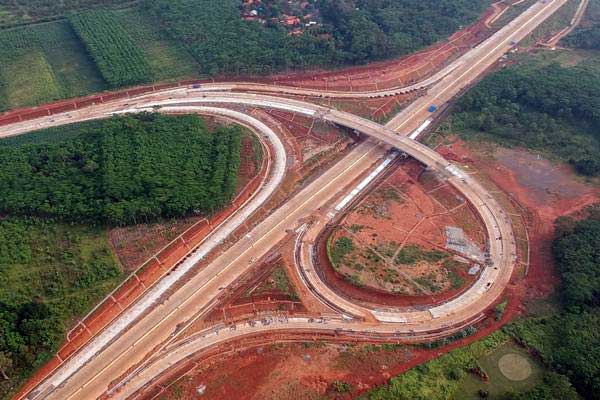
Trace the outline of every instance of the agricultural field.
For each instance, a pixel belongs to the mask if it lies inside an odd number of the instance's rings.
[[[105,89],[106,85],[93,62],[86,54],[85,49],[66,21],[60,21],[51,23],[0,31],[0,84],[0,110],[4,109],[35,105],[67,97],[78,96]]]
[[[75,97],[97,92],[111,88],[143,82],[171,80],[197,77],[197,63],[182,47],[168,38],[158,27],[158,22],[138,8],[129,8],[124,10],[101,12],[93,17],[94,22],[102,20],[101,26],[111,27],[109,37],[103,38],[111,43],[118,43],[117,47],[94,47],[93,58],[87,51],[86,40],[90,41],[90,35],[100,39],[100,32],[86,32],[85,40],[81,39],[67,20],[31,25],[0,31],[0,111],[15,108],[50,102],[58,99]],[[71,18],[78,24],[93,14],[85,13],[80,16]],[[135,55],[136,63],[132,62],[130,54]]]
[[[286,70],[351,65],[403,55],[431,44],[446,37],[459,27],[475,20],[490,3],[486,0],[466,0],[443,4],[444,15],[434,12],[430,6],[407,0],[387,6],[382,13],[370,6],[359,12],[343,13],[333,5],[313,5],[314,10],[307,19],[324,19],[323,24],[311,25],[304,33],[291,35],[288,28],[244,20],[238,0],[196,2],[179,0],[170,2],[154,1],[99,2],[100,1],[63,1],[59,3],[31,2],[21,5],[11,1],[0,2],[0,27],[11,27],[0,31],[0,42],[14,43],[14,37],[23,36],[21,47],[0,45],[0,111],[39,104],[130,85],[168,80],[180,80],[218,74],[262,74]],[[415,19],[429,25],[425,33],[414,25]],[[354,35],[364,35],[369,41],[348,40]]]
[[[16,26],[53,20],[64,18],[67,13],[99,8],[117,8],[130,7],[141,2],[138,0],[63,0],[58,1],[38,0],[17,1],[13,0],[0,0],[0,28]]]
[[[153,80],[148,61],[140,49],[131,38],[122,24],[117,21],[112,11],[98,10],[91,12],[83,13],[69,16],[69,21],[78,36],[85,45],[89,53],[94,60],[104,79],[113,87],[125,86]]]
[[[113,13],[115,19],[125,30],[135,45],[140,49],[150,68],[150,74],[155,81],[159,81],[197,77],[199,73],[199,67],[197,63],[181,44],[170,39],[159,27],[159,22],[151,16],[138,8],[131,8]]]

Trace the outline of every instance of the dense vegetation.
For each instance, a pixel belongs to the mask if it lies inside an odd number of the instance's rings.
[[[327,0],[316,4],[323,16],[324,24],[301,35],[291,35],[280,25],[268,22],[264,25],[254,21],[245,21],[240,18],[239,0],[152,0],[145,4],[173,37],[185,45],[201,66],[203,72],[208,74],[225,73],[265,73],[292,68],[300,68],[308,66],[353,64],[402,55],[432,43],[456,31],[459,26],[473,21],[490,2],[483,0],[442,1],[436,0]]]
[[[319,25],[302,28],[303,34],[291,36],[289,29],[267,18],[264,24],[241,19],[240,0],[161,0],[127,1],[67,0],[58,2],[34,1],[19,4],[0,0],[0,28],[4,22],[10,25],[61,18],[50,23],[25,25],[15,29],[0,30],[0,110],[34,105],[96,92],[110,88],[152,81],[197,78],[207,74],[261,74],[284,70],[314,67],[332,67],[355,64],[402,55],[444,38],[460,27],[474,20],[491,1],[485,0],[438,1],[434,0],[330,0],[315,2],[308,7],[317,10]],[[276,1],[264,1],[274,4],[272,11],[277,8]]]
[[[522,392],[511,392],[503,396],[502,400],[579,400],[581,398],[571,384],[566,376],[557,373],[549,372],[544,376],[543,381],[531,390]]]
[[[577,28],[569,35],[562,40],[563,44],[572,47],[593,50],[600,50],[600,0],[591,0],[588,4],[585,14],[585,21],[581,26]]]
[[[459,27],[475,20],[491,2],[480,0],[357,0],[326,0],[319,6],[326,24],[325,29],[334,36],[338,60],[347,63],[358,63],[406,54],[431,44],[454,33]]]
[[[508,337],[504,332],[499,331],[464,348],[458,349],[410,370],[403,374],[391,379],[389,384],[371,391],[368,395],[368,400],[445,400],[452,399],[460,387],[461,379],[467,374],[469,369],[477,367],[477,360],[481,357],[494,350],[507,341]]]
[[[150,67],[142,52],[136,45],[123,26],[114,18],[114,12],[105,10],[97,10],[92,12],[70,15],[69,20],[75,31],[85,45],[95,62],[104,79],[112,86],[124,86],[151,80]]]
[[[583,221],[577,222],[568,217],[559,219],[557,223],[558,236],[553,248],[557,266],[562,278],[562,286],[563,302],[568,306],[579,309],[583,307],[595,307],[600,306],[600,209],[594,207],[589,210],[589,217]]]
[[[582,175],[600,175],[600,81],[600,68],[592,64],[570,67],[563,67],[557,64],[539,66],[532,62],[526,62],[502,70],[488,77],[458,101],[455,113],[452,118],[453,128],[483,133],[505,144],[523,146],[550,153],[574,165]]]
[[[47,220],[24,218],[5,218],[0,221],[0,398],[8,399],[11,392],[35,369],[52,356],[64,338],[66,327],[70,325],[74,318],[86,312],[121,280],[121,271],[112,255],[105,232],[100,228],[66,225]]]
[[[45,60],[43,50],[39,44],[39,38],[34,30],[14,30],[0,33],[0,109],[4,109],[13,104],[21,105],[38,101],[50,101],[60,98],[62,94],[58,84],[56,76]],[[21,94],[28,87],[35,87],[35,97],[29,98]]]
[[[239,127],[221,127],[211,134],[199,117],[193,115],[176,117],[153,114],[109,118],[100,126],[91,126],[75,139],[61,143],[26,144],[19,146],[0,146],[0,211],[14,215],[32,215],[56,217],[68,221],[107,222],[113,224],[128,224],[161,217],[179,216],[194,212],[211,212],[220,208],[230,200],[235,191],[240,160],[241,132]]]

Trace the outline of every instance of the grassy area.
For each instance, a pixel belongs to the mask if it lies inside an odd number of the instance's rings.
[[[53,101],[61,98],[77,96],[104,89],[105,85],[95,66],[86,54],[83,46],[75,36],[68,23],[61,21],[14,29],[0,32],[0,92],[0,110],[34,105]]]
[[[274,290],[276,290],[290,297],[290,299],[294,301],[298,301],[299,299],[295,289],[288,276],[283,265],[277,265],[267,279],[259,286],[252,293],[257,295]]]
[[[38,367],[50,358],[63,340],[66,330],[76,318],[86,312],[121,281],[122,274],[109,246],[106,232],[103,228],[63,224],[36,219],[18,218],[0,219],[0,324],[3,328],[2,339],[10,337],[10,340],[0,340],[0,353],[10,360],[11,368],[7,370],[8,380],[0,379],[0,398],[5,399]]]
[[[497,331],[489,336],[462,348],[454,350],[436,359],[416,367],[391,380],[389,384],[374,390],[360,398],[364,400],[472,400],[481,399],[484,392],[490,400],[502,400],[508,393],[529,391],[542,382],[546,374],[544,366],[530,355],[528,351],[514,342],[509,334],[503,331]]]
[[[397,265],[398,264],[414,265],[421,261],[425,261],[434,263],[448,257],[448,254],[444,252],[435,249],[431,250],[426,250],[417,245],[412,244],[406,246],[399,252],[394,261]]]
[[[539,362],[531,357],[527,351],[513,342],[509,341],[494,351],[482,357],[478,360],[478,364],[481,369],[488,377],[488,382],[483,381],[479,376],[472,374],[467,374],[463,380],[454,397],[455,399],[468,400],[476,400],[481,398],[479,394],[481,390],[489,393],[489,399],[499,399],[507,392],[518,392],[532,389],[543,379],[544,368]],[[525,361],[526,364],[519,364],[513,363],[512,367],[518,370],[510,372],[517,373],[521,372],[526,376],[528,371],[518,371],[528,364],[530,370],[530,374],[526,379],[520,380],[510,380],[504,375],[499,366],[500,359],[508,355],[509,357],[515,355]]]
[[[53,101],[63,97],[63,93],[55,75],[42,50],[38,48],[14,52],[9,59],[9,57],[0,60],[0,78],[2,81],[0,88],[2,95],[2,104],[3,108],[24,106]]]
[[[354,250],[354,245],[352,239],[344,236],[339,238],[332,244],[333,236],[328,240],[327,249],[329,258],[333,265],[336,266],[343,261],[344,257],[350,253]]]
[[[180,79],[188,77],[194,77],[198,75],[198,65],[191,55],[177,43],[169,38],[159,27],[159,22],[149,15],[137,8],[132,8],[114,14],[119,22],[121,22],[136,45],[140,48],[149,64],[154,79],[160,81],[165,80]]]
[[[31,28],[38,40],[39,45],[61,88],[63,97],[74,97],[104,90],[106,86],[93,62],[87,55],[84,47],[66,21],[36,25]]]
[[[65,0],[58,1],[38,0],[17,1],[10,0],[0,0],[0,28],[46,21],[54,20],[62,18],[70,12],[81,11],[98,8],[116,8],[129,7],[140,2],[140,0]]]
[[[89,55],[84,45],[74,32],[70,23],[65,20],[31,25],[0,31],[0,111],[25,106],[30,106],[45,103],[64,98],[75,97],[106,90],[109,86],[100,73],[97,66]],[[155,81],[173,80],[197,77],[198,64],[180,45],[171,40],[160,30],[158,22],[140,8],[131,8],[109,13],[114,22],[123,28],[128,38],[135,45],[149,65],[148,77]]]
[[[363,399],[376,400],[445,400],[452,399],[458,393],[469,370],[478,368],[478,360],[483,358],[509,341],[509,336],[502,332],[497,332],[485,338],[463,348],[455,350],[436,359],[421,365],[391,380],[389,384],[367,394]]]

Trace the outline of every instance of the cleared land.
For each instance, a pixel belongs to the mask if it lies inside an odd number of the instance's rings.
[[[448,186],[437,180],[435,176],[425,172],[415,163],[409,162],[396,169],[347,215],[328,241],[328,254],[336,272],[348,281],[357,286],[400,295],[425,295],[449,292],[455,293],[477,277],[479,271],[478,264],[483,262],[484,232],[478,220],[462,198]],[[476,267],[471,275],[467,273],[472,267]]]
[[[540,54],[519,56],[515,58],[516,64],[503,69],[487,77],[458,101],[446,128],[452,131],[462,131],[465,137],[491,139],[505,145],[526,147],[571,164],[581,175],[594,176],[600,174],[600,138],[597,131],[600,121],[600,100],[597,95],[600,90],[600,58],[597,54],[565,51],[548,54],[544,51]]]

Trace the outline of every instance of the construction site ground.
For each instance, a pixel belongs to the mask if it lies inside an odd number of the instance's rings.
[[[335,265],[327,260],[321,260],[322,267],[335,270],[324,274],[331,285],[343,291],[348,285],[340,286],[340,280],[344,280],[371,294],[359,294],[360,298],[372,303],[397,305],[439,302],[455,295],[475,280],[479,273],[486,239],[482,225],[468,205],[451,187],[413,161],[404,161],[399,167],[395,167],[337,226],[328,240],[330,255],[342,236],[352,241],[354,249]],[[448,246],[449,236],[455,233],[465,236],[460,238],[474,254],[464,253]],[[398,299],[393,300],[389,294],[397,295]],[[351,289],[350,295],[357,293],[357,289]],[[384,295],[379,300],[378,294]]]
[[[553,266],[550,248],[553,232],[553,222],[556,217],[573,213],[600,200],[599,186],[582,183],[566,165],[556,165],[525,150],[507,149],[485,143],[465,142],[451,135],[437,149],[449,159],[459,162],[465,170],[478,175],[478,180],[496,189],[496,197],[505,199],[505,205],[512,216],[519,245],[519,259],[521,266],[517,271],[502,300],[508,304],[500,320],[496,320],[493,310],[479,326],[476,334],[443,347],[432,350],[419,347],[324,344],[310,341],[304,343],[271,345],[265,344],[239,343],[233,346],[227,357],[219,357],[200,363],[185,375],[175,377],[165,385],[165,391],[157,398],[167,400],[195,398],[288,400],[295,399],[351,399],[373,387],[385,383],[389,378],[451,350],[484,337],[518,316],[528,314],[525,304],[535,304],[552,293],[558,282]],[[352,391],[342,395],[334,390],[335,381],[351,383]],[[199,389],[204,390],[204,396],[199,396]],[[529,238],[529,251],[525,241]]]
[[[453,136],[446,137],[446,143],[436,149],[446,157],[459,162],[467,169],[477,174],[480,181],[491,182],[506,193],[523,208],[527,219],[530,254],[530,263],[527,273],[527,295],[537,297],[547,295],[559,281],[552,267],[551,243],[554,233],[553,222],[557,217],[574,213],[600,200],[600,190],[597,183],[586,184],[568,166],[551,162],[536,154],[523,149],[508,149],[487,143],[465,142]]]

